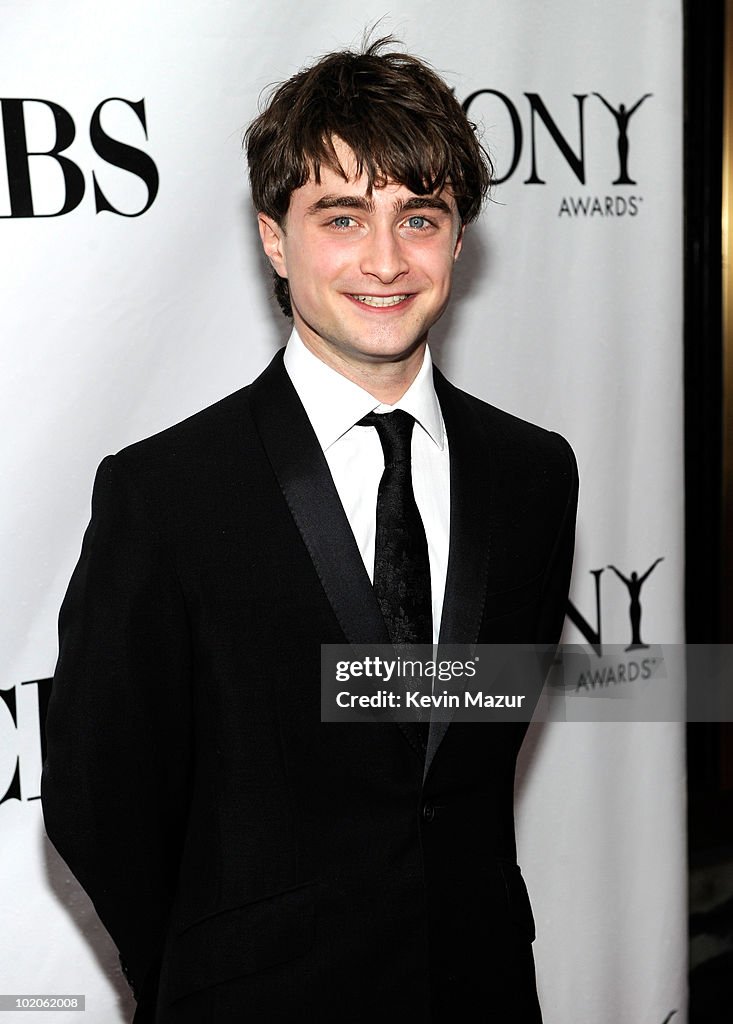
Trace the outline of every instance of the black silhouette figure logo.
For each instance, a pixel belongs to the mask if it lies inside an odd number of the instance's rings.
[[[640,629],[642,609],[640,599],[640,594],[642,586],[651,573],[664,558],[659,556],[641,577],[633,570],[629,579],[613,565],[608,565],[607,568],[611,569],[626,586],[629,592],[630,600],[629,612],[632,632],[631,644],[625,648],[626,652],[638,649],[646,649],[650,646],[642,642]]]
[[[622,102],[616,110],[600,93],[594,92],[593,95],[600,99],[616,120],[618,135],[617,143],[619,160],[619,176],[613,181],[613,185],[626,184],[634,185],[638,183],[630,177],[628,171],[628,161],[629,149],[628,128],[629,122],[632,116],[646,99],[654,94],[648,93],[643,95],[629,110]]]

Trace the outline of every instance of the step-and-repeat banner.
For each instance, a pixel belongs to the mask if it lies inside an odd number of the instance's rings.
[[[358,44],[364,28],[386,14],[383,3],[195,0],[102,4],[81,0],[0,0],[0,288],[2,292],[2,654],[0,685],[0,993],[85,993],[87,1021],[104,1024],[130,1020],[132,1005],[112,947],[84,894],[44,837],[39,796],[42,720],[56,656],[56,617],[88,521],[92,477],[101,458],[192,413],[253,379],[289,333],[272,300],[246,185],[240,138],[263,89],[327,50]],[[496,405],[565,434],[577,453],[581,477],[579,532],[566,640],[592,644],[603,686],[630,686],[645,644],[683,640],[681,240],[682,26],[679,0],[557,0],[462,0],[455,4],[399,0],[381,25],[438,68],[484,131],[499,180],[482,220],[468,232],[452,305],[434,332],[434,358],[455,383]],[[547,1024],[661,1024],[685,1020],[686,946],[682,728],[673,724],[565,723],[531,726],[517,785],[520,855],[536,912],[539,985]],[[603,644],[626,645],[611,665]]]

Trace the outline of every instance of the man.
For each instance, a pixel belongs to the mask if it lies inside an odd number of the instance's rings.
[[[138,1001],[136,1021],[195,1022],[540,1021],[532,959],[533,917],[516,859],[512,804],[514,764],[525,726],[420,725],[320,723],[320,644],[354,642],[557,643],[562,625],[572,556],[577,480],[572,453],[562,438],[511,417],[453,388],[431,365],[426,335],[446,306],[466,224],[476,216],[489,184],[489,164],[465,115],[445,84],[418,59],[386,51],[384,40],[359,53],[332,53],[279,87],[246,135],[251,182],[264,251],[274,270],[278,300],[295,325],[287,347],[254,383],[203,412],[102,462],[95,485],[91,521],[60,617],[60,654],[48,716],[43,792],[47,831],[91,897],[117,945]]]

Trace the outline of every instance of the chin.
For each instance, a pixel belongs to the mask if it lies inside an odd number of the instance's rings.
[[[408,358],[420,346],[421,338],[407,344],[389,343],[377,343],[361,346],[357,349],[351,350],[362,358],[370,359],[374,361],[398,361]]]
[[[370,335],[359,337],[359,341],[355,347],[364,354],[372,354],[379,355],[388,354],[394,357],[402,355],[406,356],[413,352],[419,345],[427,339],[428,330],[399,334],[376,331]]]

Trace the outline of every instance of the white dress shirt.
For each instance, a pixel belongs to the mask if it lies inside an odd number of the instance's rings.
[[[375,546],[377,494],[385,459],[376,429],[355,426],[369,412],[384,413],[401,408],[416,419],[412,440],[412,475],[415,498],[426,531],[430,567],[434,644],[438,640],[445,587],[450,532],[450,487],[448,442],[443,419],[433,382],[432,361],[427,347],[421,369],[408,390],[394,406],[382,404],[365,390],[324,363],[308,350],[294,329],[285,350],[285,367],[316,434],[369,576],[373,582]]]

